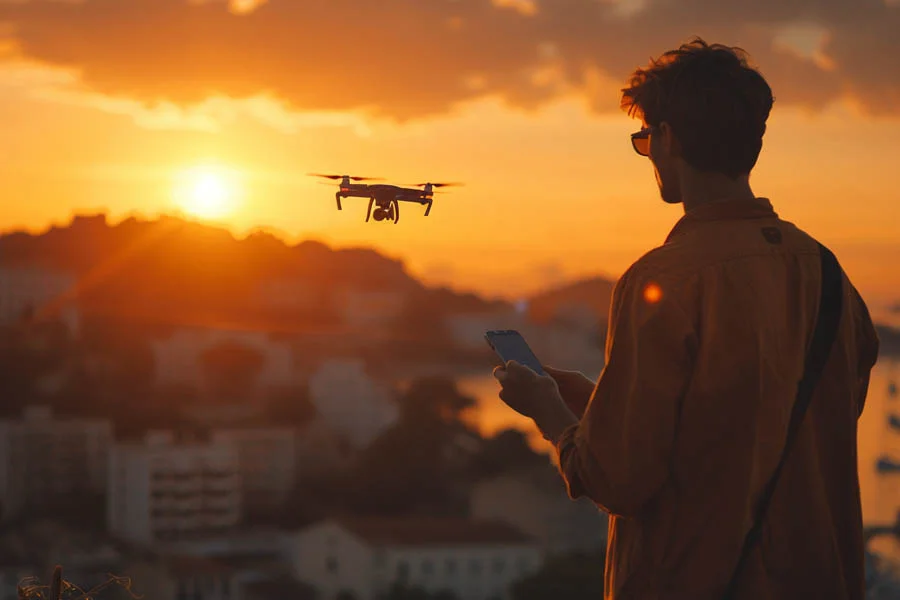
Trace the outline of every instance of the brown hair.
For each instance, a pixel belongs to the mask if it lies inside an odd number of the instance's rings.
[[[650,62],[648,67],[637,69],[632,75],[628,86],[622,90],[621,106],[629,115],[640,117],[650,126],[658,126],[663,122],[668,122],[681,146],[684,160],[698,170],[722,173],[732,178],[749,173],[758,160],[767,121],[774,100],[771,89],[761,74],[749,65],[747,55],[742,49],[716,44],[711,45],[699,38],[694,39]]]

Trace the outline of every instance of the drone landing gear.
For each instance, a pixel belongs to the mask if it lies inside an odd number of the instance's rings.
[[[338,210],[342,210],[341,203],[341,195],[338,191],[335,195]]]

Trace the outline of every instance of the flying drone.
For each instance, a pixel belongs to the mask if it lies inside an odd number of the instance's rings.
[[[433,202],[434,190],[438,188],[462,185],[458,183],[424,183],[414,184],[410,187],[386,184],[378,184],[356,183],[366,181],[380,181],[380,178],[361,177],[357,176],[310,173],[310,176],[320,177],[332,180],[340,180],[339,189],[335,195],[338,210],[342,210],[341,198],[358,197],[369,198],[366,222],[372,217],[377,221],[392,221],[396,224],[399,220],[399,202],[404,201],[417,203],[426,206],[425,216],[429,215]]]

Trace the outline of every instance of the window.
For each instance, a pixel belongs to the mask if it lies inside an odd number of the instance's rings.
[[[505,566],[505,560],[502,558],[495,558],[492,563],[492,569],[494,574],[499,574],[503,573]]]
[[[377,568],[382,568],[386,565],[387,559],[386,552],[382,549],[380,549],[375,551],[373,559],[374,566]]]
[[[456,560],[451,558],[452,559],[446,559],[445,564],[445,570],[448,575],[454,575],[457,570],[457,564]]]
[[[471,574],[476,575],[480,575],[482,571],[482,563],[476,559],[472,559],[469,563],[469,570]]]
[[[519,573],[522,574],[528,571],[530,567],[530,560],[526,557],[523,556],[518,558],[517,563],[517,568]]]
[[[179,580],[177,583],[176,600],[189,600],[189,593],[188,589],[187,582],[183,580]]]
[[[397,575],[398,579],[402,580],[406,580],[409,575],[409,564],[405,561],[399,561],[397,565]]]

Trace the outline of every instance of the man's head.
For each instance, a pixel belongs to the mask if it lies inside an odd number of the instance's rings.
[[[651,158],[663,200],[668,203],[682,203],[682,183],[687,176],[694,174],[712,174],[735,180],[748,176],[757,161],[773,100],[772,91],[763,77],[749,65],[744,50],[706,42],[697,38],[651,61],[649,67],[637,69],[623,92],[621,106],[629,115],[643,119],[644,129],[632,138],[635,149]]]

